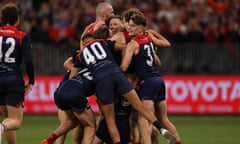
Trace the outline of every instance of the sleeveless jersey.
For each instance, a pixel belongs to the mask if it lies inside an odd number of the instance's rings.
[[[140,80],[141,80],[147,77],[160,76],[158,69],[156,65],[155,58],[155,54],[154,45],[152,40],[150,36],[146,33],[143,34],[138,36],[133,39],[139,44],[139,52],[136,56],[135,54],[134,60],[136,68],[136,71],[138,75]]]

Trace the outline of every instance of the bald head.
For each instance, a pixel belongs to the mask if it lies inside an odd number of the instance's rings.
[[[110,16],[114,15],[114,13],[112,5],[106,2],[101,2],[103,3],[99,3],[96,8],[96,17],[98,18],[102,18],[100,19],[105,20]]]

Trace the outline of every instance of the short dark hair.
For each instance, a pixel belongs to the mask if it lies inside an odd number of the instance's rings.
[[[110,21],[113,19],[118,19],[122,21],[122,17],[119,15],[114,15],[109,17],[108,17],[105,22],[106,26],[109,27]]]
[[[144,15],[139,9],[135,8],[130,8],[130,9],[124,12],[123,13],[123,18],[124,18],[126,22],[130,22],[129,21],[131,17],[132,16],[136,14],[143,15],[144,17]]]
[[[94,31],[93,35],[95,39],[105,39],[109,38],[109,29],[105,26],[103,27],[101,27]]]
[[[8,24],[13,25],[17,22],[20,10],[14,3],[8,3],[4,5],[1,11],[1,20],[3,25],[4,25]]]
[[[132,16],[131,16],[130,20],[132,20],[135,24],[145,26],[143,27],[147,26],[147,21],[145,17],[141,15],[137,14],[136,14]]]

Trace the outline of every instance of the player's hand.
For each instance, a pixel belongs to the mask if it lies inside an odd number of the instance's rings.
[[[33,85],[32,84],[28,84],[26,85],[25,86],[25,95],[29,94],[32,89]]]

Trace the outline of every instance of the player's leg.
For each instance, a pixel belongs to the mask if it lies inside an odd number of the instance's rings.
[[[82,112],[73,112],[75,117],[80,121],[81,125],[83,125],[85,128],[85,130],[83,138],[83,144],[92,144],[94,138],[96,127],[96,123],[94,114],[91,108],[88,108],[88,109]]]
[[[99,112],[98,117],[96,123],[96,130],[98,128],[100,123],[104,118],[104,117],[103,113],[101,109],[101,104],[98,99],[96,99],[97,105],[98,103]]]
[[[93,144],[103,144],[104,142],[99,138],[95,135],[94,137]]]
[[[17,107],[11,106],[6,106],[4,112],[3,110],[5,118],[4,119],[1,124],[4,126],[4,130],[6,133],[5,132],[6,139],[8,143],[9,144],[15,144],[16,142],[16,132],[15,130],[19,128],[21,126],[23,115],[23,107],[21,106]]]
[[[84,132],[84,126],[80,124],[77,124],[79,125],[75,128],[74,129],[73,134],[73,138],[74,144],[82,144]]]
[[[59,109],[58,110],[58,116],[60,123],[61,124],[65,122],[65,121],[69,119],[66,113],[63,111]],[[58,144],[64,144],[65,140],[67,134],[63,134],[62,136],[58,137],[55,143]]]
[[[102,105],[101,108],[105,118],[107,124],[108,130],[114,144],[120,142],[120,135],[117,128],[115,120],[114,104],[115,103],[111,103],[111,104]]]
[[[63,111],[67,114],[68,118],[69,119],[67,119],[56,128],[52,134],[46,139],[43,140],[43,142],[42,140],[40,144],[53,144],[56,139],[60,136],[62,136],[62,135],[67,133],[68,132],[72,129],[76,127],[78,123],[75,119],[74,116],[71,111]]]
[[[133,107],[134,109],[140,113],[154,125],[160,132],[165,138],[169,140],[171,144],[175,144],[174,143],[176,139],[169,131],[162,127],[162,126],[153,113],[146,108],[142,103],[138,97],[135,91],[136,90],[132,90],[123,95],[129,102]]]
[[[3,85],[3,87],[1,87],[0,92],[1,97],[0,100],[0,105],[1,105],[4,117],[4,118],[0,125],[0,130],[1,134],[0,135],[0,140],[1,138],[3,133],[6,132],[7,132],[6,139],[9,144],[15,144],[16,142],[16,132],[13,131],[15,131],[21,126],[23,117],[23,112],[24,92],[24,83],[20,82],[21,83],[16,83],[7,85]]]
[[[1,122],[0,127],[0,144],[2,143],[2,139],[3,133],[5,134],[6,137],[6,131],[4,132],[4,124],[3,126]],[[1,104],[2,115],[3,113],[3,118],[6,118],[7,116],[7,111],[6,106],[2,105]]]
[[[74,144],[81,144],[82,141],[84,128],[83,127],[80,123],[75,129],[74,127],[73,138]],[[67,114],[65,114],[67,113],[59,109],[58,112],[58,117],[61,124],[62,124],[66,121],[70,119],[69,118]],[[67,134],[66,132],[65,134],[64,134],[60,136],[56,139],[55,144],[64,144]]]
[[[5,131],[5,136],[7,140],[8,144],[16,144],[16,137],[17,139],[16,134],[16,130],[8,130],[10,131]]]
[[[140,130],[138,124],[138,113],[137,111],[133,109],[131,115],[130,119],[131,131],[131,143],[134,144],[141,144],[141,137]],[[135,74],[127,74],[128,79],[132,85],[134,89],[135,89],[138,94],[139,91],[139,87],[138,80],[139,80],[137,75]]]
[[[8,138],[8,142],[10,143],[14,143],[14,142],[16,138],[16,131],[14,130],[8,130],[10,131],[5,131],[4,133],[7,140]],[[7,110],[6,106],[1,106],[3,115],[5,119],[7,116]],[[4,130],[4,127],[1,127],[0,131],[1,133],[2,134]],[[3,140],[0,140],[0,144],[2,141]]]
[[[177,144],[181,144],[181,140],[176,128],[173,123],[172,124],[168,118],[167,113],[167,107],[166,100],[162,100],[164,101],[160,101],[156,103],[156,114],[159,120],[163,126],[167,129],[176,137],[177,143]]]
[[[149,110],[143,105],[136,92],[133,88],[133,87],[126,76],[122,73],[120,73],[115,75],[116,78],[114,79],[117,84],[118,82],[118,86],[117,88],[121,96],[122,95],[125,99],[129,100],[128,101],[136,111],[142,114],[152,123],[156,121],[157,121],[157,119],[154,115],[153,113],[149,112]]]
[[[96,89],[97,92],[96,93],[98,99],[101,104],[100,104],[102,112],[106,121],[109,133],[114,144],[115,143],[119,143],[120,141],[120,134],[119,134],[115,120],[114,103],[114,98],[115,88],[119,86],[118,83],[118,73],[107,77],[103,80],[97,84]],[[127,79],[126,77],[126,81],[128,81]],[[124,76],[123,73],[122,75]]]
[[[140,130],[138,124],[138,114],[133,108],[130,119],[131,136],[131,143],[136,144],[140,144],[141,142],[141,137]]]
[[[154,126],[152,130],[151,140],[152,144],[158,144],[159,142],[159,138],[158,131]]]
[[[143,105],[141,101],[138,97],[135,90],[132,90],[128,92],[123,95],[126,98],[136,111],[140,113],[152,123],[156,121],[157,121],[157,119],[152,112],[148,112],[150,111]]]
[[[151,144],[151,140],[152,128],[152,124],[141,114],[139,114],[138,121],[141,133],[141,135],[143,139],[144,144]],[[154,104],[152,100],[143,100],[142,102],[147,109],[153,113],[154,113]]]

